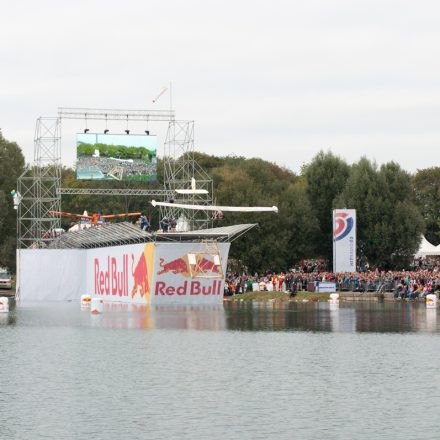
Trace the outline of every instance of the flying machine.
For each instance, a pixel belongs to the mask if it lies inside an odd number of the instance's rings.
[[[139,217],[142,213],[141,212],[127,213],[118,214],[102,215],[99,213],[94,213],[90,216],[85,210],[83,214],[78,214],[66,212],[58,211],[49,211],[51,214],[64,217],[69,217],[78,219],[79,223],[75,224],[69,231],[77,230],[104,223],[107,219],[118,218],[131,217],[135,216]]]
[[[159,202],[152,199],[151,203],[154,207],[158,206],[178,208],[192,210],[198,210],[213,211],[219,213],[224,211],[231,212],[273,212],[278,213],[278,209],[276,206],[268,207],[255,207],[241,206],[243,207],[235,206],[197,205],[189,204],[184,204],[169,202]]]
[[[236,212],[273,212],[278,213],[278,209],[276,206],[268,207],[251,207],[247,206],[243,207],[235,206],[225,206],[211,205],[193,204],[177,203],[173,200],[169,200],[168,202],[159,202],[152,199],[151,203],[154,207],[158,206],[184,209],[191,210],[198,210],[213,211],[213,220],[220,220],[224,218],[223,211]],[[196,188],[196,181],[194,177],[191,180],[190,188],[178,189],[175,190],[176,193],[182,195],[199,195],[206,194],[209,192],[204,189],[200,189]]]

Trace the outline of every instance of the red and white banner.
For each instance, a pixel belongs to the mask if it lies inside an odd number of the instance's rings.
[[[352,209],[337,209],[333,211],[333,272],[356,272],[356,210]]]
[[[224,290],[224,280],[230,243],[218,243],[218,254],[206,252],[201,243],[157,243],[154,258],[154,285],[151,297],[151,304],[175,303],[188,304],[217,304],[222,302]]]
[[[87,250],[87,289],[85,293],[102,298],[106,301],[150,304],[217,304],[223,302],[224,280],[230,243],[219,243],[214,251],[199,243],[149,243],[140,244],[93,249]]]
[[[147,244],[140,244],[92,249],[87,250],[87,293],[93,296],[101,297],[107,301],[143,303],[148,303],[148,294],[152,276],[152,266],[148,271],[148,263],[145,255],[146,251],[154,252],[154,244],[149,243]]]

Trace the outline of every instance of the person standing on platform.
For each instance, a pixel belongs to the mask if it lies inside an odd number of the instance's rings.
[[[160,226],[163,232],[168,232],[170,226],[170,222],[168,218],[168,217],[165,216],[161,221],[160,224]]]
[[[147,231],[149,229],[150,225],[150,224],[147,218],[143,213],[139,219],[140,223],[140,226],[141,230]]]

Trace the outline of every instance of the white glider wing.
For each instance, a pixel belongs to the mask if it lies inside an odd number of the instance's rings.
[[[187,195],[194,194],[208,194],[208,191],[203,189],[176,189],[175,192],[179,194],[183,194]]]
[[[230,212],[274,212],[278,213],[278,209],[276,206],[268,207],[240,207],[226,206],[204,205],[195,205],[183,204],[164,202],[158,202],[152,199],[151,204],[155,207],[160,206],[185,209],[196,210],[202,210]]]

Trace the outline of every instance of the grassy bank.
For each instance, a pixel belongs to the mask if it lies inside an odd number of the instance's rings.
[[[289,294],[282,292],[265,292],[255,291],[253,292],[249,292],[239,295],[232,296],[223,298],[227,301],[253,301],[251,300],[260,301],[267,301],[271,300],[282,301],[287,301],[291,300],[296,301],[301,301],[305,300],[312,301],[328,301],[330,293],[324,292],[320,293],[304,292],[298,292],[296,296],[290,299]]]

